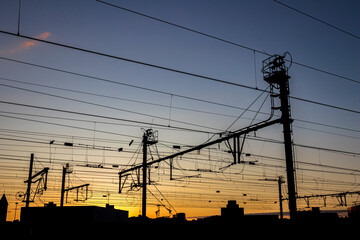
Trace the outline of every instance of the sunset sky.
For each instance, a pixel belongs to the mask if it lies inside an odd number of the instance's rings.
[[[41,206],[51,201],[59,205],[62,167],[69,163],[73,171],[66,183],[67,188],[90,182],[90,199],[83,201],[84,191],[80,191],[81,199],[76,199],[76,191],[69,192],[66,205],[91,205],[104,206],[108,202],[117,208],[129,211],[130,216],[141,214],[141,189],[134,187],[138,182],[137,172],[133,172],[128,178],[122,193],[118,193],[119,183],[118,172],[142,161],[141,140],[144,128],[158,130],[158,144],[150,148],[149,160],[165,156],[218,138],[223,131],[234,131],[268,118],[271,112],[270,95],[261,91],[268,87],[261,72],[262,61],[270,55],[290,52],[293,62],[289,70],[294,149],[298,196],[360,191],[360,2],[355,0],[282,1],[292,9],[272,0],[207,0],[105,1],[119,8],[93,0],[61,1],[21,0],[20,10],[17,0],[0,0],[0,193],[5,193],[9,202],[8,221],[14,220],[15,205],[18,201],[16,218],[20,217],[19,209],[26,204],[14,196],[25,193],[31,152],[35,154],[34,174],[49,166],[48,189],[36,197],[31,206]],[[243,156],[244,164],[229,165],[233,160],[224,142],[174,159],[174,180],[170,180],[169,161],[152,166],[148,196],[148,216],[154,218],[160,204],[160,217],[183,211],[188,218],[220,214],[220,208],[225,207],[228,200],[237,200],[246,213],[278,212],[278,190],[276,181],[265,181],[283,176],[286,181],[282,126],[275,125],[250,134],[244,145]],[[328,197],[324,208],[324,198],[310,199],[310,206],[318,206],[325,210],[344,210],[335,197]],[[360,200],[359,195],[354,194],[347,199],[349,206]],[[298,209],[306,209],[305,200],[297,199]],[[287,197],[286,183],[283,186],[283,196]],[[73,143],[73,147],[64,146],[65,141]],[[280,116],[280,111],[275,111],[274,119]],[[288,212],[286,200],[283,208]]]

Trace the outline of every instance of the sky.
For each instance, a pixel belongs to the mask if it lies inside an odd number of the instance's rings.
[[[85,192],[81,189],[82,199],[76,199],[76,191],[70,192],[65,205],[91,205],[104,206],[107,202],[128,211],[131,217],[141,214],[141,190],[137,187],[130,188],[138,183],[137,172],[132,172],[119,195],[118,172],[142,161],[141,140],[144,128],[158,130],[158,144],[150,147],[151,159],[156,159],[217,138],[221,132],[237,130],[268,118],[271,111],[270,96],[262,91],[268,87],[261,72],[262,63],[269,55],[291,53],[293,63],[289,70],[291,112],[293,120],[293,135],[298,196],[360,191],[360,127],[359,84],[360,67],[360,3],[356,1],[281,1],[289,6],[323,21],[316,20],[271,0],[214,1],[210,0],[184,1],[129,1],[107,0],[112,4],[237,44],[231,44],[93,0],[65,1],[48,1],[22,0],[19,12],[19,1],[0,0],[0,192],[6,194],[9,202],[8,221],[19,219],[19,207],[25,206],[22,197],[14,197],[25,192],[31,152],[35,154],[34,174],[49,166],[48,189],[41,194],[37,194],[31,206],[41,206],[51,201],[59,205],[62,167],[69,163],[73,172],[67,177],[67,187],[90,183],[91,197],[85,201]],[[279,212],[277,182],[264,180],[286,177],[282,130],[281,125],[275,125],[250,134],[245,142],[242,159],[245,163],[228,166],[233,161],[227,145],[223,143],[174,159],[174,180],[170,180],[169,160],[150,168],[151,176],[148,197],[148,216],[154,218],[160,204],[160,217],[182,211],[189,217],[218,215],[228,200],[237,200],[246,213]],[[334,197],[327,197],[325,208],[323,198],[312,198],[309,206],[319,206],[326,210],[345,210]],[[175,72],[122,60],[118,58],[131,60],[176,70]],[[27,37],[92,51],[92,53],[38,41]],[[194,76],[193,74],[246,86],[242,87]],[[305,210],[307,206],[303,199],[297,199],[298,209]],[[359,195],[348,196],[348,205],[356,203]],[[74,147],[65,147],[63,142],[72,142]],[[286,183],[282,194],[287,197]],[[281,115],[276,110],[273,119]],[[287,212],[287,200],[283,206]],[[182,149],[173,149],[176,144]]]

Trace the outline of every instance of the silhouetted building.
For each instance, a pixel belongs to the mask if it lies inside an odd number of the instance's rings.
[[[348,214],[348,216],[351,220],[356,221],[360,221],[360,205],[356,205],[356,206],[349,207],[347,208]]]
[[[334,223],[338,222],[339,218],[338,214],[333,212],[321,212],[319,207],[313,207],[311,211],[298,211],[297,214],[296,218],[297,222],[301,223],[305,223],[309,224],[310,223],[323,224],[330,223]]]
[[[6,222],[7,215],[8,203],[8,202],[6,198],[5,194],[3,194],[0,200],[0,222]]]
[[[244,208],[239,208],[239,206],[236,202],[236,200],[229,200],[227,205],[226,208],[221,208],[221,217],[225,220],[238,220],[244,217]]]
[[[110,223],[127,222],[128,218],[128,211],[114,209],[114,205],[109,205],[105,208],[96,206],[75,206],[57,207],[54,203],[50,203],[42,207],[35,207],[21,208],[21,212],[20,221],[26,223],[60,223],[82,223],[80,224],[89,223]]]
[[[186,214],[184,213],[178,213],[172,218],[176,219],[177,222],[185,222],[186,220]]]

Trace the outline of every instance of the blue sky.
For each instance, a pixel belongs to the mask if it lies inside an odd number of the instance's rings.
[[[248,107],[261,92],[256,91],[122,61],[0,33],[0,57],[11,59],[147,88],[168,93],[162,94],[107,82],[0,59],[0,77],[23,82],[1,80],[0,83],[35,91],[91,102],[112,108],[100,107],[7,87],[0,86],[0,100],[89,113],[146,122],[218,132],[225,130],[243,110],[220,106],[182,98],[178,95],[244,108]],[[20,34],[72,46],[220,79],[262,89],[268,87],[262,78],[261,68],[262,62],[267,56],[162,23],[91,0],[71,1],[33,1],[21,0]],[[270,0],[242,1],[108,1],[111,3],[237,43],[270,54],[282,54],[288,50],[296,62],[359,81],[360,45],[359,39],[348,35]],[[303,144],[358,153],[360,135],[359,114],[321,106],[291,99],[295,144]],[[89,131],[5,117],[1,117],[2,129],[67,135],[67,140],[74,140],[74,136],[118,139],[120,144],[105,142],[100,144],[114,148],[123,146],[134,152],[137,146],[127,147],[131,137],[111,135],[95,131],[111,131],[136,137],[139,144],[142,133],[141,127],[149,129],[150,125],[123,126],[104,124],[98,119],[1,104],[2,111],[13,112],[6,114],[19,117],[16,113],[39,114],[87,120],[83,122],[60,119],[40,119],[54,123],[70,125],[90,129]],[[359,111],[359,84],[293,64],[290,70],[290,88],[292,96]],[[353,1],[283,1],[288,5],[356,35],[360,36],[360,2]],[[298,149],[298,160],[359,169],[359,156],[343,156],[318,150]],[[159,141],[191,145],[201,144],[212,135],[159,129]],[[2,0],[0,4],[0,30],[17,34],[18,20],[18,1]],[[249,141],[245,148],[255,154],[283,157],[283,148],[266,142]],[[281,126],[275,126],[257,133],[261,137],[282,140]],[[254,112],[247,113],[229,129],[235,130],[248,125],[254,116]],[[60,90],[61,88],[114,97],[108,98]],[[350,176],[344,176],[343,181],[352,181],[352,188],[360,184]],[[265,97],[261,97],[250,109],[257,111]],[[267,113],[271,112],[268,100],[260,111]],[[319,177],[324,181],[336,177],[324,174]],[[314,185],[311,191],[304,187],[303,193],[319,191]],[[79,144],[91,144],[91,140],[84,141],[76,138]],[[268,117],[263,114],[258,114],[257,122]],[[311,179],[318,178],[311,173],[302,174]],[[203,111],[232,116],[222,116],[198,112]],[[256,172],[265,176],[266,167]],[[181,121],[206,127],[183,124],[175,121]],[[38,86],[39,84],[58,88],[52,89]],[[28,150],[20,154],[28,156],[32,150]],[[167,148],[159,146],[166,156]],[[42,152],[50,152],[47,145]],[[41,118],[26,116],[37,121]],[[99,186],[104,192],[107,187]],[[330,127],[315,123],[336,126]],[[10,154],[4,150],[2,154]]]

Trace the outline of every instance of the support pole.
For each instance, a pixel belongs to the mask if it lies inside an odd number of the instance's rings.
[[[283,181],[281,176],[279,176],[278,181],[279,197],[280,214],[280,219],[283,220],[283,209],[282,200],[283,202],[282,193],[282,185]]]
[[[233,154],[232,152],[234,160],[234,164],[238,163],[237,162],[237,137],[234,137],[233,140]]]
[[[172,176],[173,168],[173,158],[171,158],[170,161],[170,180],[173,180],[173,176],[172,178],[173,174]]]
[[[278,82],[279,83],[280,91],[281,110],[282,114],[281,118],[283,127],[283,131],[285,152],[286,167],[287,177],[287,181],[289,201],[289,205],[290,217],[291,219],[295,219],[297,210],[296,201],[296,195],[295,182],[293,160],[293,156],[292,147],[293,143],[291,134],[292,134],[291,126],[292,120],[290,117],[290,111],[288,98],[289,96],[289,91],[288,82],[289,76],[284,74]]]
[[[241,151],[242,149],[240,147],[240,136],[238,136],[237,139],[237,163],[240,164],[241,160]],[[245,138],[243,141],[244,143]]]
[[[31,153],[30,164],[29,171],[29,175],[27,183],[28,184],[26,194],[26,203],[25,207],[28,208],[29,206],[30,199],[30,195],[32,179],[32,173],[34,157],[34,153]]]
[[[62,178],[61,194],[60,207],[63,207],[64,198],[65,188],[65,180],[66,176],[67,168],[66,166],[63,167]]]
[[[282,56],[274,55],[264,60],[262,69],[264,80],[277,89],[279,89],[279,95],[281,104],[280,109],[282,113],[281,118],[281,122],[283,126],[283,131],[285,154],[286,167],[289,205],[290,217],[293,220],[295,220],[297,211],[296,200],[296,194],[295,175],[293,153],[292,130],[291,125],[293,120],[291,118],[289,100],[289,81],[290,77],[288,74],[288,70],[291,65],[292,61],[291,55],[287,52]],[[286,66],[285,56],[290,56],[290,65]]]
[[[119,173],[119,188],[118,193],[121,193],[122,191],[122,186],[121,181],[122,175],[123,174]]]
[[[143,173],[142,186],[142,217],[145,218],[146,218],[146,202],[147,184],[147,145],[148,137],[145,132],[145,134],[143,136],[143,164],[142,169]]]

